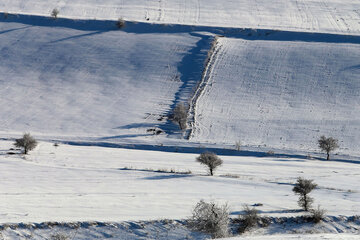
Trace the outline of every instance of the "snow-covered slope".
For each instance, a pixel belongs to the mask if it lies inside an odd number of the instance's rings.
[[[220,38],[218,42],[218,51],[212,63],[209,80],[196,105],[195,128],[193,132],[192,141],[208,141],[216,143],[228,143],[233,144],[237,141],[241,141],[243,145],[259,145],[278,148],[312,150],[317,149],[317,140],[321,135],[332,136],[340,140],[340,152],[348,154],[360,154],[360,67],[359,63],[360,49],[358,44],[333,43],[321,42],[254,41]]]
[[[128,33],[116,29],[115,25],[94,26],[89,23],[70,23],[71,27],[59,27],[41,26],[45,24],[52,25],[52,20],[26,18],[25,23],[4,22],[0,24],[0,90],[1,102],[0,123],[3,136],[26,131],[51,136],[92,137],[104,137],[104,139],[116,139],[138,137],[152,135],[145,130],[166,123],[165,119],[161,120],[161,116],[167,113],[175,102],[182,99],[187,99],[201,74],[201,68],[196,68],[197,59],[201,67],[206,56],[207,40],[198,34],[157,32],[149,33]],[[187,65],[194,65],[198,75]],[[183,68],[188,73],[182,73]]]
[[[315,207],[318,203],[332,216],[360,214],[360,195],[359,176],[360,165],[355,163],[331,162],[291,158],[271,157],[267,158],[247,157],[221,156],[224,162],[213,177],[208,176],[205,168],[195,161],[197,154],[172,153],[149,151],[72,146],[62,145],[55,147],[51,144],[41,142],[37,148],[26,157],[6,154],[13,143],[1,141],[0,146],[0,197],[0,223],[15,222],[70,221],[108,221],[160,219],[166,218],[181,219],[190,216],[192,207],[201,199],[212,200],[221,203],[228,202],[232,217],[236,217],[242,210],[244,204],[262,203],[264,205],[258,208],[263,215],[276,216],[292,216],[305,214],[298,211],[297,200],[291,189],[298,176],[314,179],[319,186],[311,195],[315,200]],[[192,171],[192,174],[169,173],[172,168],[175,171]],[[159,169],[168,173],[155,172]]]
[[[103,19],[115,19],[122,17],[128,20],[147,21],[161,23],[177,23],[181,24],[215,26],[261,28],[301,31],[342,33],[347,34],[360,34],[360,2],[355,0],[255,0],[234,0],[230,1],[208,0],[138,0],[134,1],[114,0],[64,0],[60,1],[36,0],[1,0],[0,5],[0,10],[5,12],[35,14],[49,16],[51,11],[56,7],[60,12],[59,16],[72,18]]]
[[[291,234],[287,235],[281,235],[261,236],[247,236],[237,237],[222,239],[223,240],[292,240],[296,240],[300,239],[305,240],[354,240],[359,239],[360,235],[346,234],[296,234]]]

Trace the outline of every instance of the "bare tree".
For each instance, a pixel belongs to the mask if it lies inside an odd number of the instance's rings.
[[[300,177],[299,177],[296,182],[294,187],[292,190],[295,194],[299,195],[298,205],[304,209],[305,211],[309,211],[313,202],[313,198],[310,197],[309,194],[311,191],[317,187],[317,184],[313,183],[313,180],[304,179]]]
[[[323,151],[327,153],[327,160],[331,159],[330,158],[330,152],[338,148],[339,148],[338,141],[338,140],[331,137],[327,138],[325,136],[321,136],[319,140],[318,139],[319,148]]]
[[[23,148],[24,150],[24,154],[26,154],[30,151],[34,149],[37,145],[37,141],[28,133],[25,133],[22,138],[18,139],[16,139],[14,145],[17,147]]]
[[[59,15],[59,10],[56,8],[54,8],[51,13],[51,17],[54,17],[52,18],[57,19],[58,13]]]
[[[205,153],[201,153],[199,157],[196,158],[196,161],[202,164],[207,166],[209,168],[209,172],[212,177],[213,175],[213,173],[217,167],[221,166],[223,162],[215,153],[209,152],[203,152]]]
[[[188,221],[190,227],[195,230],[210,234],[214,238],[221,238],[229,236],[229,212],[227,204],[219,206],[213,202],[208,203],[202,200],[197,203],[192,212],[192,217]]]
[[[187,107],[182,103],[178,103],[174,109],[173,114],[173,121],[174,121],[179,124],[181,130],[182,130],[186,129],[187,111]]]

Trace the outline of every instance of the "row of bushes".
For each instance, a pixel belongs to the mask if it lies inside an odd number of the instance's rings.
[[[230,219],[229,216],[229,209],[227,204],[219,205],[213,202],[208,203],[201,199],[196,205],[192,211],[192,215],[188,220],[189,227],[194,230],[209,234],[214,238],[228,237],[230,235],[229,226]],[[295,194],[299,195],[298,205],[304,210],[310,213],[310,214],[307,218],[315,223],[319,223],[324,218],[325,210],[321,209],[319,205],[317,209],[312,208],[313,199],[309,195],[309,193],[318,186],[310,180],[299,177],[292,190]],[[260,225],[265,226],[267,225],[259,215],[259,212],[254,207],[250,208],[248,205],[244,205],[242,214],[238,217],[237,221],[238,225],[237,232],[241,234],[260,224]],[[257,206],[261,205],[263,204],[259,204]]]

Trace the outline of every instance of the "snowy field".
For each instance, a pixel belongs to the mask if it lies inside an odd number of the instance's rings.
[[[359,63],[360,49],[358,44],[316,42],[276,41],[250,41],[238,39],[218,38],[218,51],[212,63],[207,85],[198,100],[195,111],[195,126],[191,140],[195,141],[233,144],[237,141],[241,141],[243,145],[264,146],[271,148],[313,150],[317,150],[317,141],[321,135],[331,136],[339,139],[340,146],[339,153],[359,155],[360,151],[360,67]]]
[[[148,129],[167,124],[163,116],[167,115],[173,104],[180,100],[187,99],[201,75],[201,67],[207,54],[210,38],[201,34],[156,32],[152,33],[128,33],[117,29],[114,24],[101,26],[71,22],[72,27],[59,27],[43,26],[43,24],[51,24],[52,20],[31,20],[26,23],[13,23],[10,18],[10,22],[0,22],[0,55],[2,59],[0,66],[0,84],[1,106],[0,121],[2,137],[29,131],[48,139],[92,137],[103,140],[117,140],[133,138],[152,138],[152,132],[147,132]],[[184,69],[189,73],[179,74]]]
[[[314,32],[325,32],[360,35],[360,2],[352,0],[241,0],[222,1],[216,0],[138,0],[134,1],[114,0],[65,0],[59,1],[37,0],[1,0],[0,5],[0,11],[15,13],[22,13],[49,16],[52,10],[56,7],[60,12],[59,16],[71,18],[102,19],[117,19],[121,17],[127,20],[146,22],[187,24],[192,25],[219,26],[243,28],[259,28]]]
[[[141,0],[134,1],[98,0],[47,1],[1,0],[0,8],[0,239],[51,239],[53,234],[64,233],[72,239],[205,239],[209,236],[190,231],[183,220],[190,216],[192,208],[201,199],[229,204],[232,219],[241,214],[244,204],[256,205],[261,215],[275,219],[299,217],[305,214],[297,205],[298,198],[291,191],[298,176],[313,179],[319,186],[311,193],[316,205],[326,209],[327,218],[319,225],[289,222],[281,223],[265,229],[257,229],[240,239],[304,239],[308,240],[359,239],[360,220],[350,221],[351,216],[360,215],[360,64],[360,2],[352,0]],[[190,140],[167,117],[177,103],[196,99],[194,123],[191,114],[188,120],[192,129]],[[213,177],[207,176],[207,171],[194,160],[206,148],[216,151],[225,162]],[[25,156],[13,149],[12,139],[27,131],[41,141],[35,150]],[[324,161],[318,153],[317,140],[322,134],[339,139],[340,148],[332,156],[333,161]],[[207,83],[198,98],[192,98],[200,81]],[[113,20],[126,19],[126,28],[117,29]],[[59,19],[48,18],[54,8],[60,9]],[[209,51],[216,35],[220,35],[214,52]],[[241,141],[241,152],[234,151],[235,141]],[[267,154],[267,150],[274,150],[276,154]]]
[[[319,186],[312,195],[315,199],[315,207],[319,204],[327,210],[327,214],[333,216],[345,215],[350,216],[360,214],[359,164],[275,157],[247,157],[221,156],[225,163],[216,173],[214,177],[207,176],[207,170],[194,161],[197,154],[171,153],[162,152],[62,145],[55,147],[52,143],[41,142],[35,150],[25,157],[6,154],[12,146],[12,141],[2,141],[0,160],[0,194],[2,198],[0,205],[0,223],[59,221],[119,221],[161,219],[184,219],[191,215],[191,209],[200,199],[211,200],[229,204],[232,217],[236,217],[242,210],[242,204],[262,203],[264,205],[258,208],[263,215],[274,216],[296,216],[304,213],[298,211],[297,198],[292,191],[292,185],[299,176],[314,179]],[[156,170],[171,171],[171,169],[182,172],[191,171],[191,174],[161,173]]]
[[[300,239],[305,240],[354,240],[359,239],[360,235],[340,234],[335,234],[337,235],[331,234],[321,234],[305,235],[303,234],[299,235],[296,234],[292,235],[281,235],[265,236],[245,237],[236,237],[224,239],[221,240],[296,240]]]

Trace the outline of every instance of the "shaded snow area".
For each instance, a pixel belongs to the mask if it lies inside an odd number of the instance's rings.
[[[67,0],[59,1],[37,0],[1,0],[0,5],[1,11],[50,16],[51,11],[56,8],[60,11],[59,16],[72,18],[101,19],[117,19],[121,17],[127,20],[147,22],[187,24],[192,25],[221,26],[243,28],[267,28],[285,30],[316,32],[325,32],[353,34],[360,34],[360,2],[352,0],[258,0],[234,0],[230,1],[208,0],[138,0],[134,1],[114,0]]]
[[[191,240],[202,240],[209,239],[209,236],[205,234],[190,231],[186,226],[185,222],[181,221],[165,220],[161,220],[159,221],[123,222],[119,223],[85,222],[65,223],[49,222],[38,224],[10,224],[0,226],[3,229],[0,233],[0,238],[5,239],[20,239],[43,240],[77,240],[100,239],[138,240],[171,240],[182,240],[186,239]]]
[[[218,38],[218,51],[211,66],[210,74],[207,84],[198,100],[195,111],[195,124],[191,140],[218,143],[234,143],[239,140],[243,145],[264,146],[281,149],[315,150],[317,146],[317,141],[321,135],[332,136],[339,139],[340,153],[359,155],[360,151],[360,80],[360,67],[359,63],[360,49],[358,44],[340,43],[328,43],[315,37],[307,42],[285,41],[251,41],[238,39]]]
[[[180,240],[197,240],[210,239],[209,235],[191,230],[188,226],[186,220],[165,220],[148,221],[116,222],[70,222],[72,223],[57,222],[6,224],[0,225],[1,232],[0,233],[3,239],[32,239],[36,240],[51,239],[63,239],[61,238],[82,240],[89,239],[103,239],[142,240],[154,239],[159,240],[167,240],[171,239]],[[301,222],[299,218],[269,218],[271,224],[264,228],[256,228],[238,238],[239,234],[236,231],[236,221],[232,221],[230,226],[233,230],[231,234],[233,237],[227,240],[248,239],[303,239],[307,240],[318,239],[350,239],[348,240],[358,239],[360,224],[359,219],[343,217],[339,218],[331,217],[326,217],[323,222],[318,224]]]
[[[52,19],[40,18],[26,18],[20,21],[26,23],[14,23],[11,19],[19,19],[12,15],[7,22],[0,22],[0,53],[1,57],[0,72],[0,84],[1,106],[0,121],[2,136],[30,131],[34,134],[42,134],[51,139],[61,136],[75,139],[85,137],[95,137],[102,140],[117,140],[133,138],[152,138],[154,131],[146,131],[162,125],[167,125],[166,116],[176,102],[188,99],[201,76],[202,66],[206,55],[210,37],[191,33],[172,33],[160,32],[146,33],[128,33],[117,29],[114,22],[102,26],[86,22],[67,21],[67,27],[59,26],[54,27],[44,25],[54,23]],[[169,128],[179,129],[173,123]]]
[[[349,215],[360,215],[359,163],[330,162],[314,160],[304,160],[292,158],[270,157],[259,158],[249,157],[221,156],[225,164],[217,171],[214,177],[207,176],[207,170],[194,161],[198,154],[172,153],[122,149],[112,149],[97,147],[86,147],[63,145],[56,147],[49,143],[41,142],[36,149],[26,156],[7,154],[12,146],[10,141],[1,141],[0,162],[0,194],[2,198],[0,205],[0,223],[63,221],[116,221],[174,219],[184,219],[190,216],[192,207],[201,199],[229,204],[232,218],[242,212],[243,204],[264,204],[257,208],[263,216],[286,217],[305,215],[297,205],[297,197],[292,193],[293,184],[299,176],[313,179],[319,186],[311,195],[315,200],[315,206],[320,204],[330,216]]]

